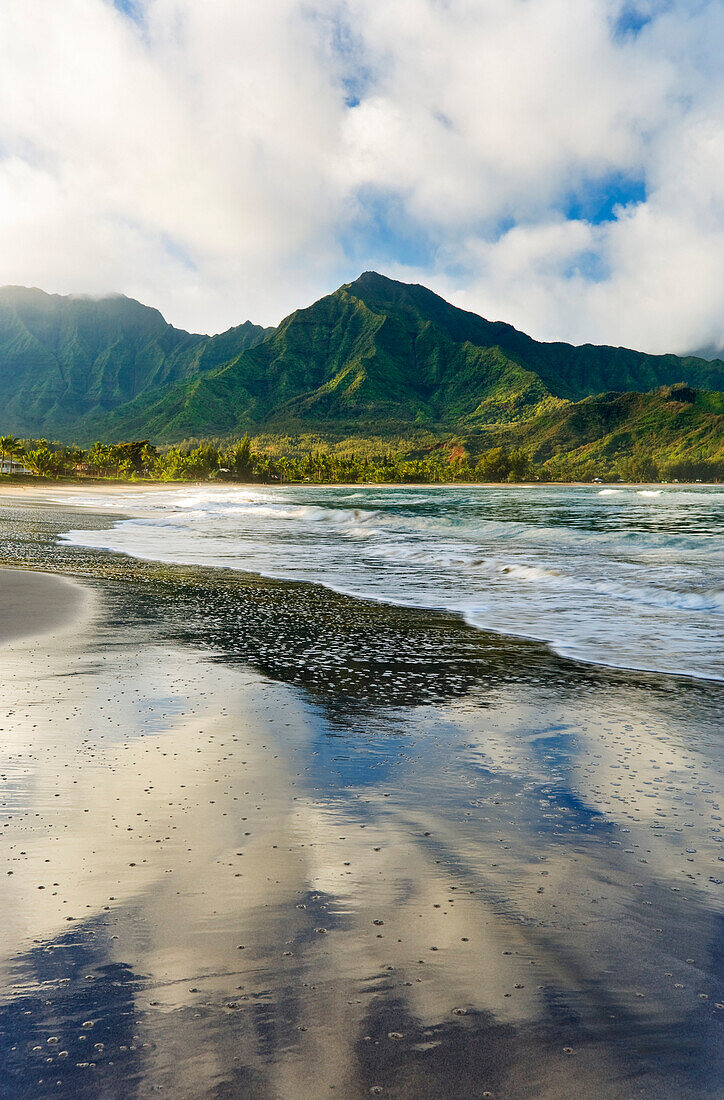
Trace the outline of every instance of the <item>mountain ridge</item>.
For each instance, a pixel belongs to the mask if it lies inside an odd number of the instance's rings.
[[[0,288],[0,402],[5,407],[2,429],[28,435],[41,433],[79,442],[149,437],[160,443],[205,437],[228,438],[247,432],[317,432],[321,435],[428,432],[433,435],[512,430],[542,415],[559,418],[573,404],[610,393],[646,393],[681,382],[700,390],[724,390],[724,362],[691,356],[655,355],[624,348],[539,342],[505,322],[491,321],[455,306],[420,284],[401,283],[374,272],[368,272],[289,316],[271,330],[246,322],[214,336],[193,334],[171,327],[157,310],[120,295],[95,300],[82,296],[63,297],[28,288]],[[705,402],[697,415],[710,415]]]
[[[248,322],[216,337],[189,333],[168,324],[158,310],[119,293],[101,297],[49,294],[39,289],[11,285],[0,288],[0,406],[3,410],[3,428],[22,435],[45,434],[70,437],[83,417],[99,418],[143,392],[155,390],[205,369],[212,369],[229,356],[226,347],[231,339],[237,350],[251,345],[270,331]]]
[[[202,374],[186,386],[176,385],[152,401],[146,396],[114,414],[106,426],[121,437],[137,433],[145,425],[160,440],[274,430],[338,430],[382,423],[399,432],[421,425],[434,431],[521,420],[539,409],[605,392],[647,391],[681,381],[703,389],[724,388],[724,363],[591,345],[580,347],[559,343],[541,344],[504,322],[493,322],[457,308],[421,285],[400,283],[370,271],[312,304],[289,315],[267,338],[210,373]]]

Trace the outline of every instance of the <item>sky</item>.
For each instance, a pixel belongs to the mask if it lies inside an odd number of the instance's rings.
[[[4,0],[0,7],[0,282],[35,286],[58,293],[124,293],[158,307],[173,325],[213,333],[249,318],[268,325],[369,269],[428,286],[463,308],[512,323],[540,339],[619,344],[656,352],[724,348],[724,6],[717,0]]]

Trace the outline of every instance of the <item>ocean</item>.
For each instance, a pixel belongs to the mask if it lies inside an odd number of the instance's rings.
[[[360,487],[199,485],[163,491],[140,488],[122,493],[64,493],[63,502],[119,516],[108,530],[70,530],[60,537],[67,544],[115,551],[149,561],[222,567],[276,578],[319,583],[343,594],[410,607],[450,610],[478,629],[543,641],[558,655],[593,664],[722,680],[724,674],[724,488],[711,486],[660,486]]]

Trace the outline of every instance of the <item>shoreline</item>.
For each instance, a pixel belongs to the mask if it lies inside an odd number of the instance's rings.
[[[642,659],[630,663],[567,651],[556,640],[531,631],[518,624],[503,626],[471,622],[465,609],[410,603],[392,596],[356,591],[346,586],[308,577],[284,576],[270,569],[225,564],[219,561],[200,562],[192,559],[159,557],[108,545],[68,542],[70,551],[99,555],[99,561],[116,559],[129,563],[129,573],[148,567],[152,572],[208,570],[210,576],[219,571],[243,583],[248,579],[274,585],[300,585],[350,601],[356,605],[369,603],[380,607],[410,611],[421,614],[450,615],[475,634],[499,638],[504,643],[522,643],[540,647],[555,660],[612,675],[663,678],[667,681],[719,686],[724,682],[724,677],[716,672],[699,671],[691,667],[663,668]],[[86,521],[93,515],[103,520],[103,529],[133,517],[129,505],[129,514],[117,510],[118,505],[110,500],[93,502],[92,511],[85,511],[81,495],[69,490],[63,499],[50,499],[42,493],[22,496],[23,504],[55,510],[65,509]],[[160,491],[185,488],[198,489],[209,483],[154,483],[148,486],[134,481],[124,485],[114,484],[117,495],[136,487],[142,493],[149,488]],[[45,559],[38,561],[38,570],[52,576],[74,576],[62,568],[55,574],[52,560]],[[503,483],[488,487],[501,489],[543,487],[551,486],[514,485]],[[281,486],[263,486],[238,483],[239,488],[285,488]],[[641,491],[644,486],[635,483],[617,487]],[[11,568],[22,568],[22,563],[10,558],[5,560]],[[332,489],[342,487],[331,485],[312,485],[308,487]],[[391,485],[377,488],[416,488],[412,486]],[[101,565],[96,575],[102,579],[106,565]],[[352,483],[351,489],[372,488]],[[417,488],[428,489],[436,486],[422,485]],[[91,494],[92,486],[82,486]],[[4,495],[0,485],[0,504]],[[445,490],[450,485],[436,485]],[[5,566],[0,556],[0,570]]]
[[[205,479],[196,481],[120,480],[75,481],[43,479],[24,482],[0,482],[0,496],[18,497],[29,499],[48,491],[121,493],[136,489],[145,491],[160,492],[184,489],[217,488],[282,491],[288,489],[338,490],[343,489],[395,489],[399,490],[440,489],[463,490],[467,489],[496,490],[563,488],[577,489],[586,488],[600,490],[656,490],[693,488],[702,490],[724,489],[724,482],[563,482],[559,481],[505,482],[312,482],[249,482]]]

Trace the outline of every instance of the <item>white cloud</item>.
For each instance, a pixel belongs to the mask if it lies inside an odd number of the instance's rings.
[[[366,0],[354,4],[370,50],[380,55],[379,94],[350,115],[348,136],[358,177],[408,188],[413,209],[423,217],[458,223],[510,213],[517,217],[539,214],[551,201],[585,177],[616,169],[630,171],[641,167],[642,141],[650,118],[656,114],[669,80],[668,66],[657,61],[637,66],[630,46],[614,45],[608,16],[614,6],[601,0],[552,0],[433,3],[429,0],[391,0],[371,7],[378,17],[365,20]],[[395,50],[381,61],[392,42]]]
[[[212,331],[249,317],[268,323],[356,274],[344,249],[352,244],[355,262],[426,282],[468,308],[509,320],[543,338],[607,341],[665,351],[724,343],[724,83],[719,55],[724,38],[724,10],[718,0],[675,0],[637,5],[652,20],[637,34],[620,29],[624,0],[345,0],[137,0],[135,21],[104,0],[7,0],[0,8],[0,281],[29,283],[64,292],[120,290],[159,306],[175,324]],[[630,202],[600,226],[586,221],[586,198],[606,179],[643,183],[646,201]],[[426,262],[378,225],[386,201],[403,213],[407,235],[425,240]]]

